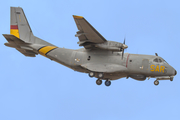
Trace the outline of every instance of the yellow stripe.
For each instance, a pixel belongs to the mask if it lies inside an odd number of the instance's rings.
[[[58,47],[52,46],[46,46],[44,47],[40,49],[39,48],[39,53],[44,56],[46,56],[47,53],[52,50]]]
[[[74,18],[78,19],[82,19],[84,17],[82,16],[73,15]]]
[[[19,30],[17,29],[10,29],[10,34],[11,34],[15,36],[18,38],[20,38],[19,35]]]

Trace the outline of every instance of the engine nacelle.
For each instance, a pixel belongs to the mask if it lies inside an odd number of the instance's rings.
[[[112,41],[108,41],[106,42],[98,44],[95,44],[95,47],[106,50],[117,51],[121,51],[122,49],[126,49],[128,46],[124,44],[117,42]]]

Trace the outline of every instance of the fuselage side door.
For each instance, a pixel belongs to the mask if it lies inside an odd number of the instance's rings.
[[[149,60],[148,59],[144,59],[142,60],[142,64],[141,69],[144,71],[142,72],[147,72],[148,70],[149,64]]]

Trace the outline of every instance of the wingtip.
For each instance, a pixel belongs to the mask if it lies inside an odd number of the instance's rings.
[[[85,17],[81,16],[73,15],[73,17],[77,19],[81,19]]]

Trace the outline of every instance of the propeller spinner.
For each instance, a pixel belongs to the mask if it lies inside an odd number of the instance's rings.
[[[122,51],[121,49],[122,53],[122,58],[123,60],[124,53],[124,49],[128,48],[128,47],[125,43],[125,37],[124,40],[122,47]]]

